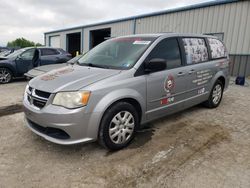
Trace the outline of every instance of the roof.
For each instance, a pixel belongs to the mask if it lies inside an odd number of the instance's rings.
[[[208,7],[213,6],[220,5],[237,2],[241,1],[245,1],[243,0],[215,0],[207,2],[192,5],[176,8],[166,10],[150,13],[140,15],[129,17],[118,19],[107,21],[91,24],[68,28],[62,29],[46,32],[43,34],[49,34],[59,32],[67,31],[75,29],[79,29],[96,26],[107,24],[110,24],[119,22],[132,20],[144,18],[148,17],[162,15],[177,12],[191,10],[195,9]]]
[[[135,34],[122,36],[116,37],[114,38],[119,38],[136,37],[148,37],[157,38],[162,36],[165,37],[202,37],[217,38],[217,37],[210,35],[199,34],[185,33],[169,32],[165,32],[167,33],[157,33],[141,34]]]

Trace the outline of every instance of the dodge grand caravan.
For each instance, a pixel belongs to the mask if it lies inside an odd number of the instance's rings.
[[[77,64],[48,72],[31,80],[26,87],[24,98],[25,119],[29,128],[35,133],[54,143],[67,145],[98,140],[100,144],[111,150],[121,149],[129,144],[134,137],[137,130],[144,124],[155,119],[171,114],[198,104],[203,103],[210,108],[216,108],[221,102],[224,90],[228,87],[229,79],[229,58],[224,44],[215,37],[202,35],[180,34],[170,33],[166,34],[158,34],[136,35],[115,38],[107,40],[94,48],[78,60]]]

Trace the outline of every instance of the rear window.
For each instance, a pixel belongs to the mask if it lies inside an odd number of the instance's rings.
[[[206,41],[202,38],[185,38],[181,39],[183,40],[185,51],[187,64],[193,64],[208,61],[208,51],[205,42]]]
[[[212,38],[208,38],[209,46],[210,46],[212,59],[222,58],[227,56],[226,48],[225,47],[222,42],[217,39]]]
[[[54,49],[40,49],[41,51],[41,56],[55,55],[59,54],[60,53],[56,50]]]

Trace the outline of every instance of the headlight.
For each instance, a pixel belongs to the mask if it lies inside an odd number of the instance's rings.
[[[61,92],[57,93],[53,100],[52,104],[62,106],[68,108],[76,108],[81,107],[87,105],[90,95],[90,91],[80,91],[76,92]]]

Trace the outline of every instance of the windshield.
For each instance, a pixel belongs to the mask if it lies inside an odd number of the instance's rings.
[[[16,57],[26,50],[26,48],[22,48],[24,49],[20,49],[15,51],[7,56],[5,57],[7,58],[11,58]]]
[[[128,69],[134,66],[134,65],[140,57],[154,40],[156,39],[152,37],[125,37],[123,38],[116,38],[108,40],[100,44],[91,50],[81,58],[78,61],[79,65],[92,66],[104,68],[124,69]]]

